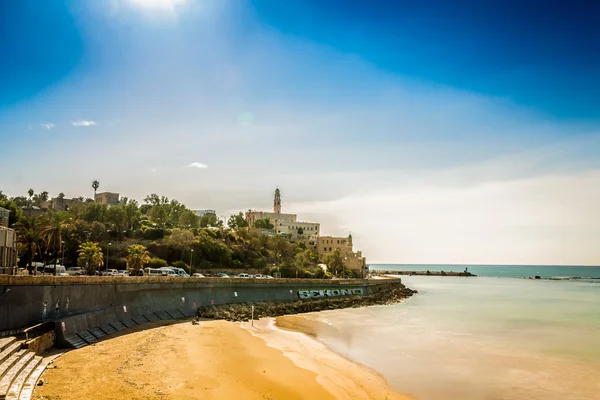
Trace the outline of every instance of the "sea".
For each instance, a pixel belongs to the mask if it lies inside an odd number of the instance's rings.
[[[377,371],[386,378],[390,386],[419,400],[600,400],[600,267],[518,266],[479,266],[467,266],[477,277],[401,276],[406,286],[418,290],[418,294],[398,304],[346,310],[334,310],[313,314],[309,317],[316,321],[316,338],[335,352]],[[371,265],[371,269],[463,271],[466,266],[436,265]],[[537,275],[546,279],[526,279]]]

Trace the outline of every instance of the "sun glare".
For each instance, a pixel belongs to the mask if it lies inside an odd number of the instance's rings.
[[[129,0],[133,3],[140,6],[151,8],[159,8],[171,10],[177,5],[182,4],[189,0]]]

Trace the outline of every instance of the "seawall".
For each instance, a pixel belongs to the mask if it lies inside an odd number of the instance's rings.
[[[373,275],[403,275],[434,276],[451,276],[470,277],[474,277],[478,275],[476,275],[469,272],[433,271],[410,271],[388,270],[372,270]]]
[[[344,296],[346,292],[361,296],[387,291],[401,283],[399,279],[375,280],[236,279],[202,278],[138,277],[91,277],[13,276],[0,276],[0,331],[14,331],[45,321],[55,321],[57,326],[56,334],[58,343],[67,344],[69,337],[85,335],[117,330],[121,327],[132,326],[161,319],[170,319],[195,315],[198,308],[202,306],[254,302],[295,300],[302,299],[308,291],[318,297],[321,290],[334,297]]]

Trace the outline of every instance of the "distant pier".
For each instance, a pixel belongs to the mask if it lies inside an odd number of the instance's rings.
[[[410,275],[427,276],[451,276],[470,277],[474,277],[478,275],[476,275],[469,272],[461,272],[439,271],[409,271],[387,270],[373,270],[372,273],[374,275],[405,275],[412,276]]]

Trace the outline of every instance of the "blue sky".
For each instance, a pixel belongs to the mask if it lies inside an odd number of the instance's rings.
[[[279,184],[287,211],[298,210],[304,219],[320,219],[327,234],[345,234],[349,229],[371,261],[600,264],[600,250],[596,250],[600,232],[590,221],[598,217],[600,127],[600,3],[593,1],[312,1],[158,0],[44,1],[2,2],[0,16],[0,138],[2,146],[0,190],[16,196],[31,188],[73,196],[90,195],[90,180],[99,179],[103,189],[142,199],[150,191],[181,199],[191,208],[213,208],[225,215],[240,209],[270,207],[272,189]]]

